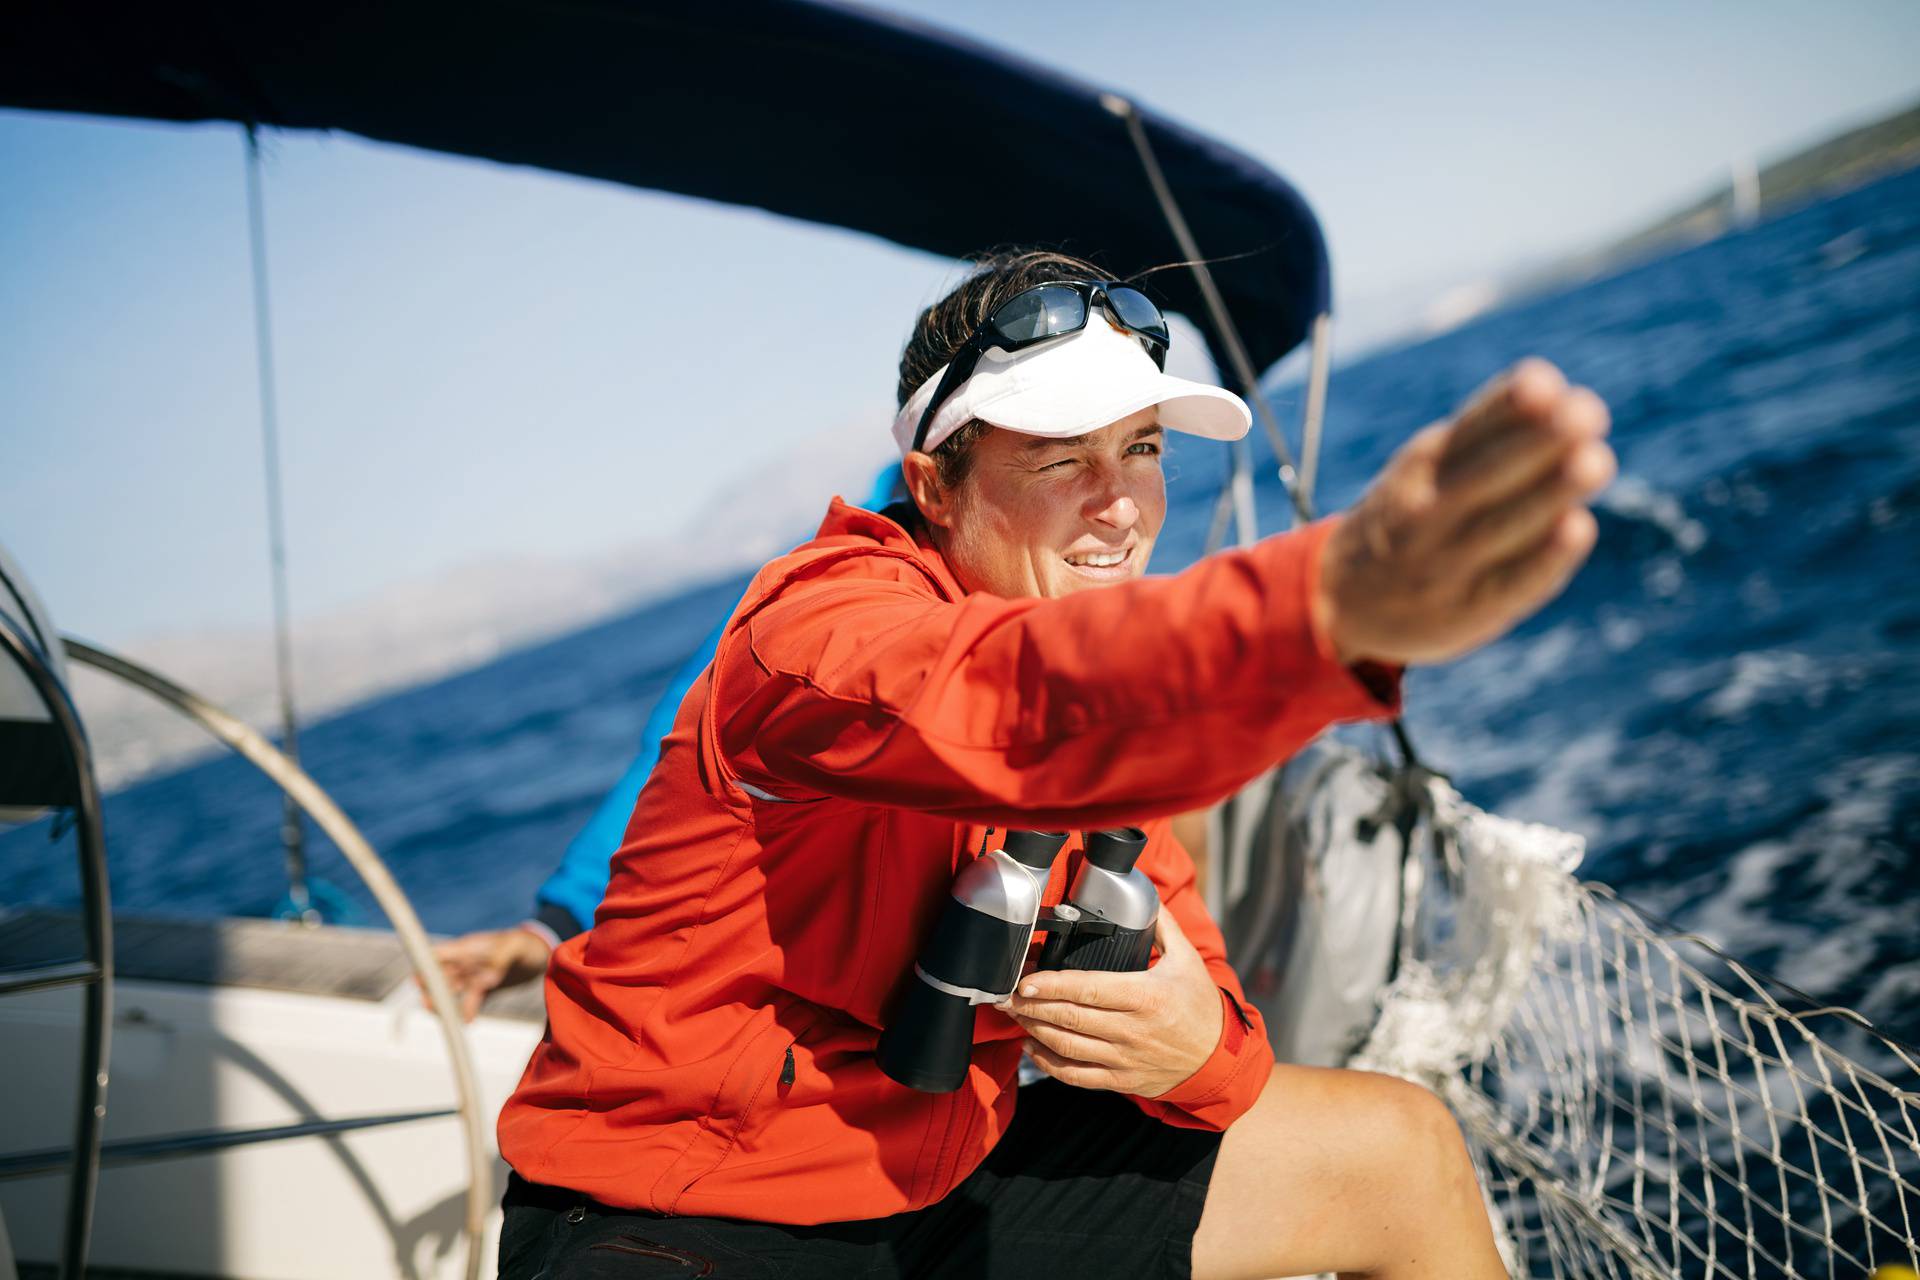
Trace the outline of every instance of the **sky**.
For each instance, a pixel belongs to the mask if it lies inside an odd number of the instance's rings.
[[[697,518],[782,459],[872,442],[875,463],[885,458],[894,367],[910,318],[956,276],[952,262],[767,214],[331,136],[271,133],[264,138],[270,288],[294,616],[336,614],[377,593],[501,556],[577,558],[648,540],[702,537]],[[1112,87],[1249,152],[1292,179],[1318,211],[1332,248],[1337,314],[1362,333],[1379,332],[1451,287],[1603,241],[1706,192],[1743,156],[1765,160],[1920,99],[1920,6],[1904,0],[1834,4],[1194,4],[911,1],[883,4]],[[234,126],[174,126],[0,110],[0,542],[24,568],[63,630],[113,645],[204,628],[265,626],[270,607],[242,139]],[[795,334],[799,306],[833,304],[835,335]]]

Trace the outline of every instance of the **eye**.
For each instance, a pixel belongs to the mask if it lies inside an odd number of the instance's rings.
[[[1130,455],[1138,454],[1140,456],[1158,456],[1162,451],[1162,447],[1157,441],[1139,441],[1129,446],[1128,451]]]
[[[1038,467],[1039,472],[1057,472],[1071,466],[1077,459],[1069,457]]]

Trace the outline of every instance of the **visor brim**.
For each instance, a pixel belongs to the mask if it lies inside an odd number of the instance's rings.
[[[1015,352],[988,349],[965,382],[939,405],[920,447],[929,452],[967,422],[976,419],[1026,434],[1050,438],[1069,438],[1090,433],[1154,405],[1160,408],[1159,422],[1167,429],[1224,441],[1240,439],[1251,426],[1251,413],[1242,399],[1225,389],[1165,374],[1135,337],[1105,323],[1091,324],[1077,333]],[[896,416],[892,432],[904,456],[911,448],[920,416],[946,374],[944,368],[925,381]]]
[[[1048,438],[1070,438],[1094,432],[1152,406],[1159,406],[1158,422],[1169,430],[1222,441],[1240,440],[1251,426],[1251,415],[1241,398],[1224,389],[1158,373],[1151,380],[1142,380],[1118,395],[1091,404],[1083,400],[1068,411],[1048,388],[1027,387],[972,407],[972,417],[1016,432]]]

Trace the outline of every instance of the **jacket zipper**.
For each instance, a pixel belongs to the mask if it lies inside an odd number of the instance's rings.
[[[762,1067],[751,1068],[730,1087],[731,1074],[723,1079],[723,1091],[731,1097],[744,1092],[738,1111],[719,1122],[703,1122],[706,1142],[702,1143],[698,1134],[660,1177],[655,1189],[656,1211],[666,1216],[678,1216],[677,1205],[688,1190],[725,1165],[742,1133],[750,1124],[757,1104],[763,1100],[765,1076],[758,1074]],[[797,1078],[796,1044],[816,1022],[814,1018],[787,1035],[775,1093],[782,1100]],[[763,1032],[763,1038],[783,1029],[777,1024]]]

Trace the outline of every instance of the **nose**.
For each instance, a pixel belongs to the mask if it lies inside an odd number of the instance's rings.
[[[1132,528],[1140,519],[1140,509],[1122,469],[1114,466],[1097,467],[1097,486],[1087,505],[1086,514],[1093,522],[1123,532]]]

